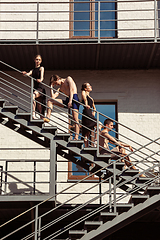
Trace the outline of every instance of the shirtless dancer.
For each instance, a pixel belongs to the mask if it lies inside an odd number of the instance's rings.
[[[129,145],[118,141],[113,137],[110,135],[109,134],[109,130],[110,132],[113,128],[113,121],[109,119],[106,119],[104,122],[104,124],[105,128],[100,132],[99,143],[100,147],[99,148],[100,154],[111,154],[111,158],[116,160],[117,159],[124,156],[124,159],[120,160],[123,162],[125,162],[126,166],[129,167],[131,166],[131,169],[136,169],[136,167],[132,165],[132,163],[129,157],[124,155],[127,155],[124,148],[122,147],[128,147],[133,153],[133,148]],[[111,150],[109,150],[108,142],[109,144],[109,142],[118,146],[116,147]],[[145,177],[145,175],[143,174],[141,174],[141,177]]]
[[[75,122],[75,136],[74,140],[78,140],[79,130],[79,122],[78,118],[79,110],[79,103],[75,102],[78,101],[79,101],[79,99],[77,93],[77,88],[75,83],[73,79],[69,76],[66,78],[62,78],[57,75],[52,75],[50,79],[51,95],[51,99],[48,100],[47,104],[48,108],[47,109],[47,114],[45,119],[44,117],[44,122],[48,122],[50,121],[50,117],[53,105],[56,105],[61,107],[65,107],[72,108],[72,113],[73,119]],[[65,100],[59,99],[55,99],[59,96],[59,92],[61,92],[68,96]],[[60,86],[57,91],[57,92],[54,93],[52,87],[55,85]],[[76,101],[73,100],[75,99]]]

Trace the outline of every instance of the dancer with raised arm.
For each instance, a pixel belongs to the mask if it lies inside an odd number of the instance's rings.
[[[26,71],[22,71],[23,76],[24,75],[31,76],[37,81],[34,80],[33,100],[33,114],[32,116],[34,120],[35,118],[36,103],[35,99],[42,103],[44,105],[42,105],[39,103],[37,103],[37,107],[40,114],[40,117],[43,118],[44,113],[45,109],[46,99],[45,93],[46,95],[45,89],[41,83],[44,79],[44,68],[45,67],[41,66],[42,60],[41,54],[40,56],[39,54],[35,56],[34,60],[35,64],[35,68],[31,70],[27,73]]]

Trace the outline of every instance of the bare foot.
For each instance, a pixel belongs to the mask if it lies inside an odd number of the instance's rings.
[[[77,138],[72,139],[76,141],[79,139]]]

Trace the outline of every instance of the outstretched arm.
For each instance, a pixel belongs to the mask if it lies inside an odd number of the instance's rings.
[[[125,147],[128,147],[133,153],[133,149],[130,145],[120,142],[122,143],[118,143],[122,146]]]
[[[25,77],[25,75],[30,76],[32,75],[32,70],[31,70],[27,73],[26,71],[22,71],[22,73]]]
[[[110,143],[117,145],[120,145],[120,143],[113,137],[108,133],[106,132],[102,134],[104,135],[103,136],[108,139]]]
[[[124,147],[128,147],[133,153],[133,148],[129,145],[116,140],[116,139],[107,133],[105,133],[104,136],[109,139],[109,142],[116,145]]]

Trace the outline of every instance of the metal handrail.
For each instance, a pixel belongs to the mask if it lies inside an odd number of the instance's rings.
[[[154,165],[154,167],[150,167],[149,169],[152,169],[160,165]],[[152,139],[151,142],[156,142],[156,140],[153,141]],[[155,152],[157,153],[153,153],[155,154],[159,154],[159,152]],[[104,169],[100,169],[98,172],[103,170]],[[96,174],[97,173],[94,173],[89,176]],[[54,197],[56,196],[52,196],[52,198]],[[148,157],[150,157],[149,154]],[[146,172],[148,170],[147,168]],[[118,184],[117,186],[119,186]],[[60,194],[59,192],[58,194]],[[85,105],[84,104],[84,106],[85,106]],[[98,112],[97,111],[97,113],[98,113]],[[115,120],[114,119],[114,121],[115,121]],[[118,123],[118,122],[117,121],[117,123]],[[149,142],[149,144],[150,144],[150,143]],[[144,147],[144,146],[143,145],[143,147]],[[108,165],[107,166],[108,168]],[[144,172],[145,172],[145,171],[144,170]],[[140,175],[140,174],[139,173],[139,175]],[[88,177],[88,176],[87,175],[87,177]],[[87,179],[87,178],[86,177],[86,179]],[[133,179],[133,178],[132,177],[132,179]],[[134,177],[134,179],[135,179],[135,178]],[[130,180],[131,182],[131,179]],[[123,184],[124,184],[124,183],[123,182]],[[73,187],[73,186],[72,185],[72,187]],[[66,190],[66,189],[65,188],[65,190]]]
[[[98,198],[99,198],[113,190],[115,189],[113,188],[109,190],[108,190],[91,200],[84,204],[82,204],[72,211],[71,209],[70,214],[74,213],[72,212],[77,210],[82,208],[93,201],[94,201]],[[139,189],[142,189],[142,187],[149,186],[145,183],[140,187],[136,186],[135,188],[131,189],[131,191],[126,193],[121,194],[124,196],[119,199],[119,196],[118,198],[120,201],[123,197],[124,198],[132,193],[133,193]],[[57,206],[53,209],[49,211],[41,216],[38,217],[38,220],[39,219],[47,214],[48,214],[53,211],[62,206],[75,197],[74,197]],[[126,180],[122,183],[116,185],[116,188],[118,188],[126,183],[128,183],[134,180],[140,174],[138,174],[133,177],[132,177],[128,180]],[[9,234],[2,238],[2,240],[14,233],[22,229],[32,223],[36,221],[34,220],[31,221],[13,232]],[[54,196],[52,196],[52,197],[29,209],[15,218],[13,218],[13,220],[19,217],[23,214],[24,214],[30,210],[32,210],[43,203],[56,196],[57,194]],[[84,179],[86,179],[92,175],[100,171],[98,170],[97,172],[93,173],[89,176],[88,176],[74,184],[70,187],[68,187],[64,190],[61,191],[65,191],[81,182],[83,182]],[[97,212],[101,211],[106,208],[109,204],[108,202],[108,204],[100,206],[96,211]],[[34,236],[34,232],[27,236],[27,238],[23,238],[23,240],[27,240],[28,239],[32,236]],[[158,176],[157,176],[147,182],[151,183],[155,181],[155,179],[159,178],[159,176]],[[10,222],[10,221],[0,226],[1,227],[2,227],[8,223]],[[57,221],[53,221],[51,222],[57,223],[58,219],[55,220]],[[160,165],[160,164],[158,164],[154,167],[159,167]],[[153,167],[151,167],[147,170],[152,169],[153,169]],[[47,224],[47,227],[51,226],[49,225],[51,224]],[[68,229],[66,230],[64,226],[64,231],[67,231]],[[103,182],[107,181],[106,180],[106,179],[102,181]],[[93,214],[94,211],[93,210],[91,214]],[[90,187],[89,190],[92,188],[94,187]],[[81,193],[81,194],[85,192],[85,191]],[[62,218],[65,217],[64,215]],[[84,220],[83,218],[82,222]],[[51,236],[50,234],[49,238]],[[107,178],[108,179],[111,177]],[[97,183],[100,184],[102,183]],[[61,229],[62,230],[63,232],[63,229]],[[57,234],[56,236],[58,236]],[[47,239],[46,237],[45,239]],[[88,189],[87,190],[88,192]]]
[[[94,39],[82,37],[87,41],[95,41],[99,43],[103,41],[112,41],[126,39],[130,39],[136,40],[136,38],[141,39],[147,39],[155,41],[159,40],[159,36],[157,36],[157,32],[158,28],[157,23],[159,21],[157,12],[159,9],[157,4],[158,0],[133,0],[131,1],[123,0],[119,2],[115,1],[95,1],[91,4],[97,4],[99,9],[79,10],[79,11],[72,9],[62,10],[61,8],[58,10],[52,9],[47,10],[43,10],[39,7],[44,5],[47,6],[56,5],[60,6],[63,5],[67,6],[72,7],[78,3],[79,4],[90,3],[90,1],[62,2],[54,1],[50,2],[32,2],[28,1],[22,2],[15,2],[14,1],[14,6],[23,5],[34,6],[34,8],[30,10],[8,10],[7,7],[13,4],[13,2],[1,2],[0,4],[3,6],[7,6],[5,10],[0,10],[1,14],[5,13],[24,14],[34,14],[34,19],[22,20],[17,20],[15,16],[10,20],[1,19],[0,22],[4,23],[14,23],[18,22],[25,23],[31,23],[36,24],[31,29],[27,29],[23,28],[19,25],[17,29],[16,28],[12,29],[12,24],[10,27],[11,29],[1,29],[0,32],[11,32],[16,34],[16,32],[22,32],[35,33],[36,37],[32,36],[27,38],[31,41],[35,41],[37,45],[41,41],[65,41],[70,41],[77,42],[77,37],[75,39],[67,35],[74,32],[83,31],[83,32],[88,31],[97,33],[98,36],[94,36]],[[69,27],[62,29],[62,26],[58,26],[58,29],[50,28],[47,29],[42,26],[40,29],[40,23],[50,22],[49,23],[55,22],[73,24],[80,21],[83,22],[95,23],[98,23],[98,28],[93,27],[86,30],[83,26],[82,29],[73,29]],[[101,22],[113,22],[120,23],[127,22],[135,22],[141,21],[142,24],[145,21],[151,21],[150,25],[139,28],[137,26],[125,28],[125,26],[117,26],[110,28],[102,29],[100,23]],[[117,13],[124,13],[129,12],[133,13],[140,12],[144,13],[149,12],[153,15],[151,18],[146,18],[146,17],[131,19],[123,17],[119,17]],[[72,19],[68,16],[78,12],[79,13],[87,12],[91,14],[98,14],[98,19],[80,20]],[[130,4],[135,3],[135,6],[127,9],[123,8],[120,9],[115,7],[115,9],[101,9],[101,3],[126,4]],[[55,17],[55,19],[45,20],[44,16],[40,17],[41,15],[50,13],[53,14],[61,13],[59,14],[67,14],[67,20]],[[122,36],[115,36],[111,39],[101,36],[100,32],[104,31],[111,31],[115,33],[120,33],[121,31]],[[130,31],[128,32],[137,31],[144,31],[148,32],[149,30],[154,32],[147,36],[147,33],[145,38],[144,34],[139,36],[139,34],[132,36],[129,32],[127,36],[123,35],[123,32]],[[63,37],[58,38],[57,36],[54,37],[49,34],[47,38],[45,33],[45,37],[39,37],[39,33],[43,33],[44,32],[53,33],[62,32],[67,34]],[[11,38],[7,36],[3,39],[0,40],[6,42],[11,40],[15,41],[26,41],[26,38],[18,37],[14,38],[13,33]],[[106,13],[105,12],[117,14],[117,17],[108,19],[101,19],[100,14]],[[153,3],[153,6],[148,6],[140,9],[137,7],[136,9],[136,3]],[[78,40],[81,41],[81,39]]]
[[[126,156],[129,156],[133,154],[136,154],[137,155],[136,151],[137,152],[139,150],[140,153],[140,149],[143,149],[144,148],[148,150],[148,149],[145,147],[151,143],[144,145],[146,146],[141,145],[141,147],[137,150],[137,149],[133,152],[135,153],[129,152],[130,153]],[[67,129],[67,130],[69,129],[61,124],[58,124],[62,127]],[[119,160],[116,161],[123,160],[124,158],[124,157],[120,157]],[[72,116],[68,114],[67,118],[71,120],[70,116]],[[92,110],[94,111],[98,114],[102,114],[98,112],[98,111]],[[97,121],[98,125],[97,127],[99,130],[99,121]],[[70,132],[74,133],[75,132],[71,129],[70,128]],[[154,156],[150,156],[150,159],[151,157],[154,161],[156,159],[152,157]],[[142,165],[149,167],[148,166],[146,163]],[[139,164],[139,162],[136,164],[132,164],[131,166]],[[142,171],[144,170],[141,166],[138,168],[142,169]],[[55,106],[54,109],[58,108],[59,110],[60,108]],[[65,94],[61,93],[63,96],[67,96]],[[143,153],[144,154],[148,157],[146,158],[149,158],[147,154]],[[85,105],[81,103],[79,104],[83,105],[85,108]],[[127,138],[132,141],[134,140]],[[48,87],[45,83],[44,85]],[[59,119],[56,115],[55,117]],[[97,145],[97,150],[98,148],[98,143]],[[30,76],[31,80],[33,79]],[[32,92],[33,92],[32,88],[31,91]],[[41,102],[35,101],[39,103]],[[112,131],[116,133],[118,132]],[[98,139],[98,135],[97,133],[97,137]],[[153,141],[151,142],[155,142],[157,141]],[[101,115],[105,116],[104,114]],[[120,135],[122,134],[117,133]],[[15,67],[14,70],[16,70]],[[19,69],[18,72],[20,72]],[[14,80],[16,80],[15,77]],[[55,91],[57,91],[56,88]],[[60,115],[62,114],[60,113],[59,113]],[[150,148],[149,151],[151,151]],[[126,161],[130,162],[127,160],[126,160]],[[151,162],[150,162],[150,163],[154,164]],[[46,96],[48,97],[47,94]],[[115,119],[114,121],[116,122]],[[56,123],[55,120],[54,122]],[[117,123],[119,124],[118,121]],[[78,124],[81,125],[83,124]],[[132,128],[131,130],[133,131]],[[141,155],[140,157],[142,158]],[[9,76],[8,74],[7,76]],[[18,82],[20,82],[19,80]],[[85,117],[87,117],[86,115]],[[55,100],[56,102],[56,99]],[[64,123],[64,120],[63,121]]]
[[[158,142],[154,141],[151,139],[138,132],[137,132],[130,128],[107,116],[93,109],[92,110],[98,115],[102,115],[102,116],[110,119],[121,126],[122,126],[135,133],[143,137],[152,142],[154,142],[159,145],[160,145]],[[128,137],[124,136],[124,135],[113,130],[112,131],[120,136],[122,136],[131,141],[135,143],[135,141],[134,141]],[[20,73],[21,73],[21,71],[16,69],[9,65],[1,61],[0,61],[1,63],[6,65],[7,66]],[[97,135],[97,140],[99,137],[98,138],[99,132],[99,121],[97,121],[97,130],[98,128]],[[54,112],[55,110],[56,109],[61,110],[63,113],[63,111],[60,107],[54,106]],[[140,146],[140,148],[138,149],[139,153],[141,148],[142,150],[144,147],[143,145],[138,143]],[[136,149],[133,153],[129,151],[129,154],[126,156],[129,156],[133,154],[138,150]],[[69,114],[68,113],[67,119],[71,120],[71,116],[73,115]],[[75,100],[75,102],[77,102],[84,107],[86,106],[82,103]],[[42,84],[46,87],[50,88],[50,89],[52,88],[42,82]],[[67,97],[69,97],[63,93],[60,93],[60,95]],[[68,131],[68,128],[60,124],[58,124],[62,127],[67,129]],[[146,144],[145,149],[150,150],[148,151],[154,152],[150,149],[146,148],[146,146],[149,144]],[[49,97],[49,96],[43,93],[41,93],[47,97]],[[70,132],[75,133],[71,128],[70,131]],[[91,120],[88,116],[84,116],[87,118]],[[53,90],[57,92],[57,90],[53,88]],[[29,77],[32,81],[32,77],[29,76]],[[51,122],[56,122],[52,120],[51,118]],[[97,150],[99,147],[97,143],[97,145]],[[41,103],[36,100],[35,101],[39,103]],[[82,126],[82,124],[80,123],[78,124]],[[145,154],[147,157],[147,154],[146,153],[142,153]],[[72,120],[72,121],[76,123],[73,119]],[[84,138],[82,135],[81,137],[84,139]],[[55,118],[58,118],[56,115]],[[33,92],[32,88],[31,91],[32,92]],[[82,115],[84,114],[78,113]],[[120,160],[122,159],[124,158],[120,158]],[[12,79],[16,80],[15,78]],[[35,79],[34,79],[35,81],[37,80]],[[58,114],[61,115],[61,113]],[[91,130],[92,132],[94,131],[92,130]],[[152,158],[155,160],[153,157]],[[9,76],[8,74],[7,76]],[[18,82],[20,82],[19,80]],[[64,105],[63,103],[62,105]],[[67,121],[66,123],[68,123]],[[101,125],[103,125],[102,123]],[[90,130],[89,128],[88,130]],[[26,87],[26,84],[25,85]],[[55,100],[56,102],[56,99]],[[32,112],[31,113],[32,115]],[[64,118],[64,115],[63,116]]]
[[[75,221],[69,224],[62,229],[58,230],[56,233],[52,234],[45,238],[44,239],[44,240],[51,239],[53,238],[51,238],[54,234],[54,238],[58,236],[64,232],[70,229],[76,225],[94,215],[94,214],[99,212],[103,210],[109,206],[110,202],[99,207],[98,209],[94,210],[90,213],[89,213]],[[83,204],[75,208],[69,212],[58,218],[57,218],[40,229],[41,232],[59,221],[63,220],[66,217],[81,209],[85,206],[96,200],[101,197],[108,193],[115,190],[114,187],[109,190],[108,190],[101,194],[95,197]],[[131,189],[131,191],[126,193],[122,193],[121,196],[113,200],[112,201],[112,205],[116,199],[116,203],[124,198],[129,195],[135,192],[143,187],[148,186],[145,182],[141,187],[136,186],[135,188]],[[116,188],[118,188],[124,184],[124,182],[128,183],[132,181],[135,177],[131,177],[130,179],[125,181],[122,183],[116,185]],[[26,240],[30,238],[32,235],[33,237],[35,232],[34,232],[23,238],[22,240]],[[159,178],[159,176],[156,176],[152,179],[147,182],[151,184],[154,181]],[[40,219],[47,214],[48,214],[48,211],[45,215],[44,213],[43,215],[38,217],[38,219]],[[51,211],[55,210],[53,209],[49,211],[49,214]],[[160,164],[157,164],[157,166],[160,166]],[[101,181],[103,182],[107,181],[105,180]],[[92,188],[90,188],[86,190],[90,190]],[[54,208],[57,209],[57,208],[58,207]],[[100,184],[102,183],[97,183]]]

